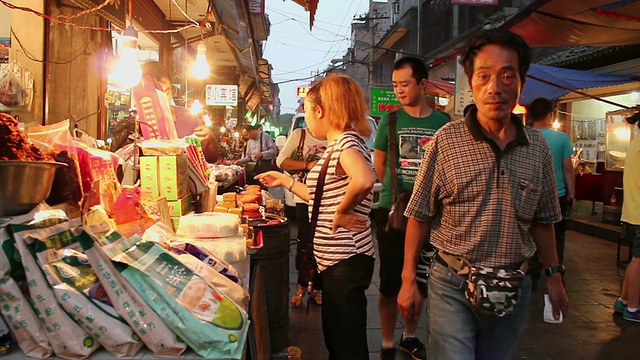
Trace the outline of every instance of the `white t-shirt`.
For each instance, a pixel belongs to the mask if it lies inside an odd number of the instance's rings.
[[[284,146],[280,152],[276,160],[277,166],[280,167],[284,160],[288,158],[293,158],[296,151],[299,145],[303,130],[306,134],[303,149],[303,159],[297,159],[295,160],[315,161],[321,158],[327,146],[327,141],[316,138],[307,129],[299,128],[294,130],[288,138]],[[295,197],[295,203],[304,203],[306,202],[296,196]],[[287,172],[295,176],[297,171]]]

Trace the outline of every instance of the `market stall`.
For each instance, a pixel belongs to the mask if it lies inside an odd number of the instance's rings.
[[[142,351],[157,357],[177,357],[186,350],[210,359],[243,358],[247,341],[257,339],[251,331],[256,328],[273,334],[270,349],[276,352],[287,346],[288,223],[283,216],[284,205],[257,186],[250,186],[239,192],[227,192],[217,195],[219,173],[230,169],[237,178],[236,167],[217,168],[206,164],[197,138],[177,139],[141,139],[131,145],[140,150],[137,159],[140,182],[134,186],[122,186],[116,174],[120,159],[112,153],[86,145],[73,138],[68,122],[32,128],[25,135],[12,117],[0,113],[0,135],[6,140],[0,148],[0,216],[4,217],[0,227],[1,254],[0,310],[7,325],[6,332],[0,325],[0,343],[10,330],[14,337],[13,351],[22,351],[27,357],[42,358],[54,355],[67,358],[86,358],[103,350],[116,357],[134,357]],[[251,272],[261,264],[269,286],[279,285],[282,289],[258,303],[252,302],[249,295]],[[269,324],[255,324],[251,327],[249,308],[265,308]],[[14,253],[20,253],[21,262],[16,263]],[[286,250],[279,251],[279,243],[286,244]]]

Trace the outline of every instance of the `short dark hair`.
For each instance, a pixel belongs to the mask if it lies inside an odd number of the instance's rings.
[[[481,49],[487,45],[498,45],[515,51],[518,55],[519,67],[519,74],[523,85],[531,62],[531,49],[521,36],[509,31],[493,30],[484,30],[471,37],[467,42],[459,63],[463,66],[466,76],[470,79],[472,78],[476,56]]]
[[[425,64],[421,59],[414,57],[406,56],[408,57],[403,57],[395,61],[393,68],[393,71],[398,70],[405,67],[410,67],[412,71],[412,75],[416,80],[418,84],[424,79],[428,80],[428,72],[427,68]]]
[[[626,120],[629,124],[633,124],[632,125],[637,123],[638,128],[640,128],[640,106],[636,106],[635,110],[636,112],[630,116],[627,117]]]
[[[248,132],[255,130],[256,128],[250,124],[247,124],[243,125],[243,126],[241,130],[246,130]]]
[[[160,62],[156,61],[148,61],[141,65],[142,75],[149,75],[153,77],[157,81],[163,78],[171,79],[169,72]]]
[[[548,115],[552,113],[554,109],[553,105],[551,101],[545,98],[540,97],[532,101],[527,107],[527,115],[531,120],[535,122],[545,120]]]

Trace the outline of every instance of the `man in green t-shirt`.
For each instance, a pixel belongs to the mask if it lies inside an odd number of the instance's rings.
[[[396,127],[396,194],[413,189],[413,184],[422,160],[424,148],[438,129],[449,121],[448,117],[430,107],[424,92],[427,85],[428,72],[422,60],[412,57],[404,57],[394,63],[392,78],[395,95],[402,104],[402,108],[396,111],[397,116]],[[379,306],[383,339],[382,340],[381,359],[393,359],[395,355],[395,347],[394,330],[398,313],[397,296],[402,285],[401,276],[404,260],[404,247],[405,235],[404,231],[385,229],[392,204],[390,170],[389,131],[389,115],[385,115],[379,125],[374,145],[374,167],[383,187],[375,219],[380,263],[380,283]],[[426,359],[424,344],[417,339],[415,334],[418,318],[405,319],[403,335],[398,345],[400,350],[411,354],[414,359]],[[418,281],[423,301],[426,294],[426,281],[430,255],[423,250],[418,267]]]

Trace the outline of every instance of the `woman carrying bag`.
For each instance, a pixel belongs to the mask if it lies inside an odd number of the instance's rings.
[[[367,312],[367,302],[365,292],[371,282],[374,264],[374,252],[369,215],[373,196],[372,191],[375,180],[369,151],[362,139],[371,133],[366,117],[367,107],[361,88],[351,77],[344,75],[333,75],[321,80],[312,86],[305,98],[305,118],[309,129],[316,136],[326,136],[328,143],[325,153],[308,174],[306,185],[287,175],[271,171],[255,177],[267,187],[284,186],[302,199],[309,202],[311,210],[310,223],[315,261],[323,280],[323,297],[322,316],[323,332],[330,359],[369,359],[366,328]]]
[[[298,242],[296,254],[295,265],[298,272],[298,279],[295,293],[290,300],[294,307],[299,307],[303,302],[305,293],[310,282],[312,286],[311,298],[318,305],[322,304],[321,278],[317,275],[317,268],[313,256],[309,227],[308,203],[294,194],[296,207],[296,218],[298,233]],[[302,183],[306,183],[306,177],[308,173],[322,156],[327,146],[326,138],[317,137],[308,129],[300,128],[293,131],[287,140],[276,160],[277,166],[286,171]]]

